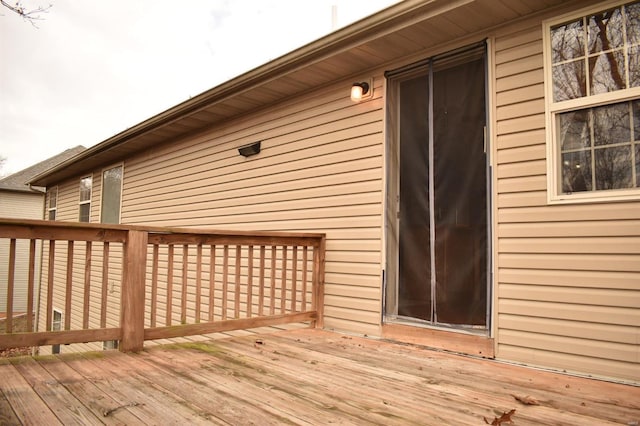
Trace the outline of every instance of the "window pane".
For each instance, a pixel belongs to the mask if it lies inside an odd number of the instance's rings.
[[[596,94],[614,91],[626,88],[625,75],[625,61],[623,52],[620,50],[618,51],[604,53],[594,57],[589,57],[590,79],[590,85],[591,95]]]
[[[90,203],[79,204],[79,222],[89,222],[90,214]]]
[[[589,18],[588,29],[588,49],[589,53],[599,52],[622,47],[624,42],[621,10],[619,8],[593,15]]]
[[[620,143],[629,143],[631,139],[630,127],[629,106],[628,102],[593,108],[595,145],[604,145]]]
[[[51,189],[49,193],[49,208],[56,208],[57,206],[57,187],[55,187]]]
[[[120,166],[104,171],[103,174],[103,188],[101,212],[101,223],[120,223],[120,217],[121,192],[122,180],[122,167]]]
[[[556,27],[551,29],[552,59],[553,63],[561,62],[572,59],[581,57],[585,55],[584,48],[584,34],[583,19]]]
[[[627,39],[627,43],[631,44],[631,45],[640,43],[640,2],[630,5],[625,6],[626,19]]]
[[[562,154],[562,175],[562,192],[568,193],[592,190],[591,157],[591,151],[580,151]]]
[[[599,149],[595,151],[595,161],[596,189],[601,190],[611,189],[628,188],[632,186],[632,177],[631,146],[618,147]]]
[[[80,180],[80,201],[89,201],[91,197],[92,179],[91,177],[85,177]]]
[[[558,102],[560,101],[582,97],[586,95],[586,80],[583,59],[553,66],[553,81],[554,101]]]
[[[590,146],[588,122],[588,110],[580,110],[582,111],[569,112],[558,115],[558,138],[559,138],[562,151],[578,149],[584,148]]]
[[[640,46],[636,46],[634,47],[630,47],[628,51],[629,69],[629,87],[640,87]]]
[[[56,217],[56,210],[49,210],[48,213],[48,220],[50,220],[55,221]]]

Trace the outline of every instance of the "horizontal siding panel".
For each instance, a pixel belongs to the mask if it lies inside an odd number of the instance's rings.
[[[226,198],[233,196],[238,198],[256,195],[256,188],[259,187],[260,194],[271,194],[329,186],[335,185],[338,179],[342,183],[354,183],[381,179],[381,157],[373,155],[358,159],[354,159],[349,162],[340,162],[319,166],[312,169],[296,169],[276,175],[256,175],[251,180],[252,186],[248,187],[244,181],[231,180],[223,181],[219,180],[215,185],[204,180],[197,184],[191,180],[173,183],[170,188],[175,192],[179,192],[186,197],[196,197],[203,194],[219,194],[219,198]],[[135,201],[147,202],[166,201],[164,194],[165,188],[160,185],[149,185],[146,189],[123,196],[123,203],[129,203]]]
[[[373,277],[365,277],[357,275],[339,274],[326,274],[325,279],[326,286],[325,290],[325,294],[330,294],[338,296],[376,300],[380,300],[381,295],[380,286],[380,279]]]
[[[546,160],[537,160],[535,161],[529,161],[523,164],[517,163],[512,163],[502,164],[497,169],[497,175],[498,179],[532,176],[546,175]]]
[[[640,288],[633,290],[615,290],[608,288],[553,287],[549,286],[506,284],[501,283],[498,292],[498,297],[507,299],[527,301],[564,303],[569,304],[593,305],[613,307],[633,308],[640,307]]]
[[[535,349],[512,346],[502,344],[497,347],[497,357],[525,363],[532,365],[542,366],[548,368],[556,368],[565,371],[582,373],[589,372],[594,375],[605,377],[610,377],[619,380],[640,381],[640,370],[637,363],[624,362],[608,359],[594,358],[568,354],[544,351]]]
[[[218,164],[210,159],[201,161],[200,164],[187,168],[171,168],[160,166],[166,172],[162,175],[146,176],[147,184],[151,183],[169,185],[183,176],[200,183],[204,177],[210,185],[235,179],[250,180],[258,169],[260,175],[275,175],[289,170],[311,168],[320,165],[331,163],[339,163],[352,158],[365,158],[369,156],[380,156],[382,148],[380,135],[370,135],[345,141],[330,142],[303,150],[304,152],[290,152],[277,157],[277,163],[270,157],[264,156],[260,158],[249,159],[245,162],[237,164],[222,163]]]
[[[533,100],[544,100],[544,86],[542,82],[538,83],[538,84],[520,87],[512,90],[498,92],[496,95],[496,102],[499,107],[504,107],[510,105],[526,102],[529,102]],[[544,103],[542,109],[544,112]]]
[[[498,251],[501,253],[565,253],[588,254],[601,254],[606,255],[621,254],[625,255],[640,254],[640,237],[617,237],[553,238],[505,238],[501,237],[498,244]],[[638,262],[640,262],[640,256],[638,256]]]
[[[507,163],[512,163],[542,160],[546,159],[546,146],[541,144],[542,145],[535,145],[506,149],[499,149],[497,155],[497,161],[499,165]]]
[[[534,99],[528,101],[496,107],[496,116],[497,120],[501,121],[520,118],[521,117],[526,117],[541,113],[544,113],[545,104],[543,99]]]
[[[211,202],[207,201],[190,203],[177,197],[172,206],[155,207],[154,211],[169,219],[176,216],[181,217],[188,215],[194,217],[207,216],[216,222],[218,218],[246,214],[246,215],[272,213],[276,216],[282,212],[288,212],[295,215],[298,210],[313,210],[326,211],[332,208],[344,208],[362,206],[381,203],[381,192],[355,193],[349,195],[342,195],[326,197],[307,198],[296,200],[286,200],[269,202],[267,198],[250,200],[246,203],[242,202],[235,203],[235,199]],[[379,185],[371,184],[369,190],[379,190]],[[148,210],[142,208],[136,212],[148,215]],[[132,217],[136,211],[130,211],[128,216]],[[308,217],[316,217],[312,214]]]
[[[499,233],[502,238],[535,237],[582,237],[623,236],[640,236],[640,220],[611,220],[604,223],[600,221],[583,221],[551,223],[504,223],[499,225]]]
[[[337,250],[346,251],[355,251],[372,252],[381,253],[382,248],[380,239],[372,239],[368,240],[364,239],[360,239],[356,241],[345,239],[327,239],[326,244],[326,250],[331,251]]]
[[[531,41],[508,48],[502,48],[505,46],[500,46],[500,50],[497,50],[499,46],[496,46],[496,50],[495,61],[497,66],[501,66],[525,57],[538,56],[542,55],[543,51],[543,46],[541,38],[542,34],[538,32],[536,33],[531,33],[527,34],[527,37],[532,39]],[[525,41],[522,38],[521,41]]]
[[[524,209],[500,209],[498,213],[498,222],[503,223],[511,222],[532,223],[556,222],[598,221],[640,219],[640,202],[630,202],[628,203],[617,203],[613,209],[610,204],[570,205],[543,206],[534,208]],[[606,222],[601,225],[606,226]]]
[[[516,32],[511,32],[506,35],[501,35],[495,39],[495,48],[497,53],[500,52],[507,51],[515,47],[526,44],[537,40],[541,40],[542,36],[541,27],[540,25],[536,25],[525,29],[517,28],[520,30]]]
[[[526,210],[525,207],[529,208],[539,206],[547,206],[547,195],[546,191],[537,191],[535,192],[511,193],[498,194],[497,200],[498,212],[498,217],[501,223],[502,218],[501,214],[504,209],[519,208],[518,210]]]
[[[501,330],[500,335],[500,341],[507,345],[527,347],[532,347],[551,352],[572,354],[597,358],[628,362],[639,362],[639,354],[637,345],[632,345],[592,340],[533,333],[523,332],[508,330]]]
[[[374,264],[379,267],[380,263],[380,254],[376,252],[356,251],[326,251],[326,262],[338,262],[361,263],[365,263]]]
[[[328,275],[329,273],[338,274],[354,274],[372,277],[380,277],[380,265],[371,263],[353,263],[337,261],[333,262],[327,262],[325,266],[325,271]]]
[[[262,141],[261,152],[258,157],[247,159],[239,155],[237,151],[238,146],[252,141],[247,141],[219,146],[187,155],[183,153],[178,156],[163,156],[159,155],[153,160],[156,167],[142,166],[139,170],[135,169],[127,175],[131,182],[131,188],[135,187],[137,182],[143,179],[139,184],[144,185],[144,181],[153,178],[161,180],[195,172],[213,171],[217,174],[227,174],[246,169],[248,161],[255,167],[262,167],[270,163],[275,164],[287,163],[292,157],[301,158],[299,151],[310,150],[309,155],[301,155],[305,157],[322,154],[336,144],[342,143],[355,147],[359,146],[352,140],[359,139],[383,132],[381,122],[360,126],[348,119],[344,125],[347,129],[340,130],[335,127],[328,128],[324,131],[317,129],[311,129],[306,137],[295,139],[290,134],[285,142],[274,139],[269,139],[260,134],[258,140]],[[174,174],[169,176],[159,171],[170,168]],[[301,149],[300,142],[304,142],[304,148]],[[203,158],[209,159],[203,162]],[[161,163],[164,167],[158,167]],[[207,170],[202,168],[208,166]]]
[[[536,54],[501,64],[496,66],[496,78],[503,78],[508,76],[519,75],[520,73],[542,68],[543,66],[543,59],[542,54]]]
[[[508,134],[504,135],[500,135],[496,138],[497,142],[497,149],[502,150],[513,148],[524,147],[534,145],[544,145],[546,140],[545,128],[532,129],[534,130],[527,129],[517,133]]]
[[[500,314],[507,314],[540,318],[569,320],[572,321],[579,321],[587,323],[596,323],[617,325],[637,327],[640,326],[640,317],[637,313],[637,309],[591,305],[585,305],[561,303],[545,302],[526,301],[507,299],[499,299],[499,304]]]
[[[541,269],[562,270],[620,271],[633,272],[640,272],[640,256],[636,255],[605,255],[583,254],[533,254],[529,253],[525,254],[510,254],[499,253],[498,258],[499,266],[509,268]]]
[[[380,335],[380,325],[379,327],[380,318],[379,314],[375,317],[376,321],[375,323],[369,322],[370,323],[364,322],[368,320],[370,321],[374,319],[374,315],[367,315],[363,317],[357,317],[363,321],[345,319],[337,316],[343,314],[344,310],[340,309],[335,309],[335,314],[329,317],[325,311],[325,328],[329,330],[343,331],[351,333],[357,333],[367,336],[375,336]]]
[[[524,117],[498,121],[497,124],[496,133],[498,136],[508,134],[539,129],[545,129],[545,121],[544,114],[536,114],[534,115]]]
[[[498,321],[502,330],[519,330],[524,332],[562,336],[607,342],[620,343],[634,345],[640,343],[640,330],[636,327],[590,323],[544,318],[509,315],[500,315]]]
[[[546,286],[583,287],[608,289],[612,291],[617,289],[624,290],[640,290],[640,273],[636,272],[602,271],[576,271],[566,270],[562,271],[548,270],[520,269],[515,269],[499,268],[497,280],[503,285],[503,283]]]
[[[514,75],[503,77],[496,80],[496,93],[499,94],[503,92],[515,89],[542,84],[544,81],[544,72],[542,68],[539,68]]]
[[[537,176],[516,177],[510,178],[503,178],[498,180],[498,185],[497,189],[499,194],[510,193],[517,193],[535,191],[545,191],[546,189],[547,180],[545,175],[539,175]]]
[[[330,294],[325,294],[325,303],[327,307],[337,307],[349,310],[358,310],[372,312],[379,316],[380,303],[376,300],[372,300],[361,298],[357,301],[349,297],[337,296]]]

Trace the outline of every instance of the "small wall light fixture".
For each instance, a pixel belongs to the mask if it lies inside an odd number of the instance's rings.
[[[359,102],[364,99],[368,98],[372,96],[371,83],[365,81],[363,82],[356,82],[352,84],[351,91],[351,100],[355,102]]]
[[[241,156],[247,157],[258,154],[260,152],[261,148],[261,141],[257,141],[240,147],[238,150]]]

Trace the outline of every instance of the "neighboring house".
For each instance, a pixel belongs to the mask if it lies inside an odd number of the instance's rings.
[[[530,365],[637,382],[640,377],[640,2],[611,2],[552,0],[405,1],[261,66],[147,120],[83,152],[73,161],[36,177],[32,183],[57,191],[59,220],[247,230],[311,231],[327,233],[325,326],[331,329],[408,341]],[[360,102],[350,100],[353,82],[369,84],[364,88]]]
[[[45,172],[49,169],[58,165],[87,149],[81,146],[77,146],[50,158],[4,178],[0,179],[0,217],[5,218],[32,219],[42,219],[46,217],[55,220],[55,205],[49,206],[45,215],[44,201],[45,197],[45,187],[29,186],[29,181],[34,177]],[[27,304],[27,271],[25,266],[28,263],[20,260],[28,259],[29,251],[28,244],[22,240],[17,246],[14,297],[13,312],[18,313],[25,312]],[[3,316],[6,311],[7,286],[8,242],[1,242],[0,247],[0,316]]]

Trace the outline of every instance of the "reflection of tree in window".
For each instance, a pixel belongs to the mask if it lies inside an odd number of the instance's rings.
[[[624,44],[622,17],[621,9],[616,9],[593,15],[589,18],[588,31],[588,50],[590,55],[597,54],[589,58],[589,70],[591,94],[603,93],[625,88],[625,65],[623,48]]]

